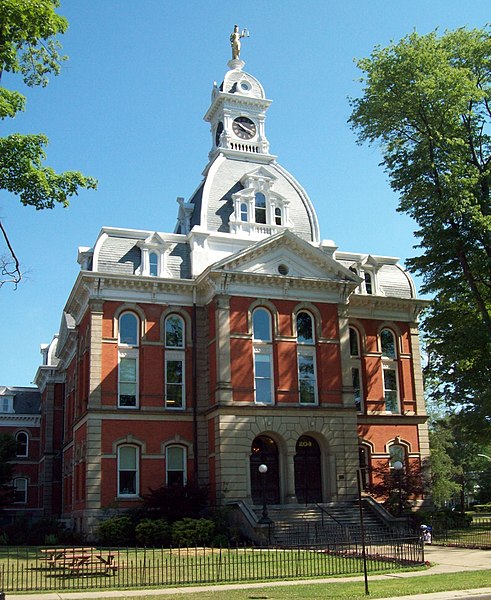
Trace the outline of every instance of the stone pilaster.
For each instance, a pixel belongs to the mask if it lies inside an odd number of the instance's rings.
[[[90,303],[90,364],[89,390],[89,398],[88,405],[89,409],[97,408],[101,406],[101,376],[102,370],[101,366],[102,362],[102,330],[103,302],[92,300]]]
[[[216,325],[217,379],[216,402],[220,404],[226,404],[232,402],[231,367],[230,334],[230,298],[226,296],[219,296],[216,300]]]

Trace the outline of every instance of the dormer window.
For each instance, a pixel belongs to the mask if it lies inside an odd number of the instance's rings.
[[[364,274],[365,288],[366,293],[371,295],[373,292],[372,276],[369,272],[365,272]]]
[[[257,223],[266,224],[266,196],[262,193],[255,193],[255,222]]]
[[[274,215],[275,213],[275,224],[281,226],[282,224],[282,213],[281,208],[277,207],[275,209]]]
[[[250,236],[256,236],[273,235],[283,230],[289,223],[288,215],[289,201],[279,194],[275,192],[273,188],[276,177],[264,168],[259,168],[243,177],[240,182],[245,188],[233,195],[234,205],[234,211],[230,217],[230,233],[244,233]]]
[[[159,256],[156,252],[152,251],[149,255],[149,274],[152,276],[158,276],[159,272]]]
[[[248,215],[248,205],[245,203],[241,203],[240,208],[240,218],[241,222],[246,222],[249,220]]]
[[[141,249],[141,265],[137,274],[145,276],[160,277],[166,276],[165,267],[165,257],[167,248],[167,244],[163,238],[158,233],[154,233],[144,240],[138,242],[138,245]]]

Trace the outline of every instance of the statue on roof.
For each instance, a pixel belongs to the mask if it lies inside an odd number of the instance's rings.
[[[232,59],[236,60],[240,58],[240,54],[241,44],[240,39],[244,37],[249,37],[249,33],[247,29],[243,29],[240,33],[238,25],[235,25],[233,33],[230,35],[230,39],[232,50]]]

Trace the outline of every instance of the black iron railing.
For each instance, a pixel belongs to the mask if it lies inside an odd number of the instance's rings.
[[[6,592],[133,588],[144,586],[172,586],[226,582],[260,581],[361,574],[363,569],[361,546],[357,543],[328,544],[322,543],[286,548],[243,547],[223,548],[135,548],[131,549],[91,548],[0,548],[0,589]],[[370,540],[366,548],[369,572],[396,570],[424,563],[423,549],[417,537],[409,538]]]

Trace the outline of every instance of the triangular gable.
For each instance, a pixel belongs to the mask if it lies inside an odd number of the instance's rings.
[[[328,255],[299,237],[290,231],[287,230],[259,242],[216,263],[209,268],[213,271],[219,270],[237,273],[254,273],[272,275],[335,281],[349,281],[357,285],[362,281],[358,276]]]

